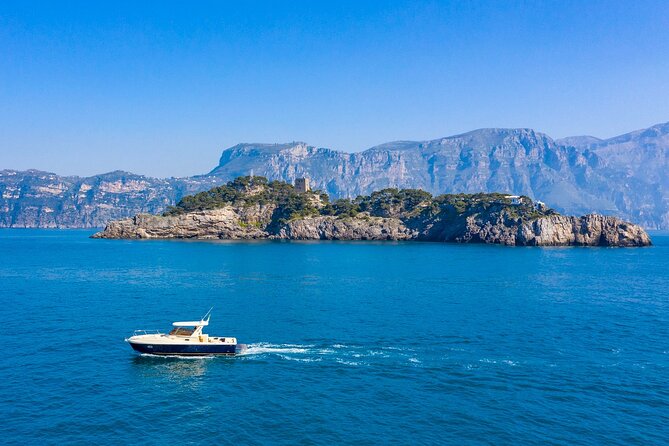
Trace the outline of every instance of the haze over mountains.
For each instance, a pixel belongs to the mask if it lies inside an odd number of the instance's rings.
[[[615,215],[652,229],[669,227],[669,122],[604,140],[589,136],[578,136],[556,140],[530,129],[481,129],[459,135],[428,141],[399,141],[383,144],[358,153],[346,153],[297,142],[285,144],[240,144],[223,151],[218,166],[207,174],[186,178],[157,179],[124,172],[113,172],[86,178],[61,176],[39,171],[0,170],[0,227],[101,227],[108,221],[144,212],[157,213],[184,195],[205,190],[239,176],[252,174],[290,181],[302,176],[310,177],[312,185],[336,197],[352,197],[388,187],[419,188],[435,194],[448,193],[503,192],[524,195],[543,201],[560,212],[579,215],[594,212]]]

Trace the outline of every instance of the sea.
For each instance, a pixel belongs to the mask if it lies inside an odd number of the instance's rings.
[[[341,445],[666,445],[669,441],[669,233],[651,233],[655,245],[647,248],[512,247],[411,242],[131,241],[90,239],[91,230],[0,230],[0,443],[7,445]],[[250,347],[241,357],[167,358],[136,354],[124,340],[137,329],[169,330],[173,321],[198,319],[213,306],[209,335],[233,336]]]

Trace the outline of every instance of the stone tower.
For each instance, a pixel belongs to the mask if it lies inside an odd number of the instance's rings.
[[[310,189],[309,179],[307,178],[296,178],[295,181],[295,188],[298,193],[303,193],[309,191]]]

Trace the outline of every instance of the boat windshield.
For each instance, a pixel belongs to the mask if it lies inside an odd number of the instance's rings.
[[[190,336],[193,334],[194,330],[195,329],[191,329],[182,327],[176,327],[169,332],[169,335],[182,336]]]

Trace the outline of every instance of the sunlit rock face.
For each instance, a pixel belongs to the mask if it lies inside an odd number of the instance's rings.
[[[625,222],[615,217],[592,214],[587,216],[579,217],[556,215],[544,217],[528,222],[510,219],[489,213],[449,220],[436,231],[433,230],[433,221],[426,220],[408,225],[402,218],[361,215],[345,218],[326,216],[301,218],[289,222],[274,230],[267,226],[259,227],[243,224],[237,209],[227,207],[222,209],[201,211],[174,216],[163,216],[140,214],[134,217],[110,222],[103,231],[95,234],[93,238],[124,239],[213,239],[232,240],[247,239],[330,240],[363,240],[422,241],[499,244],[514,246],[609,246],[630,247],[651,245],[651,241],[647,234],[640,226]]]

